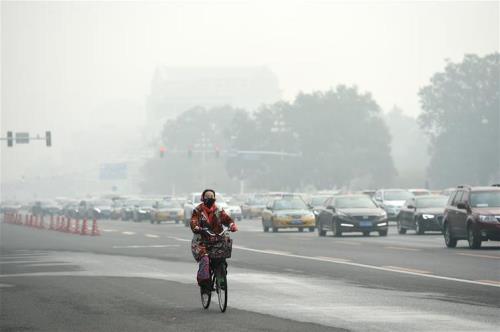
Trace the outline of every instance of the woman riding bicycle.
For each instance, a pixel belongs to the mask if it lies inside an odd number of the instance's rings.
[[[210,263],[206,244],[210,239],[209,233],[220,234],[223,230],[222,225],[229,227],[230,232],[236,232],[238,229],[233,219],[222,209],[215,204],[215,191],[211,189],[205,189],[201,195],[202,203],[195,207],[193,211],[190,224],[191,229],[194,234],[191,247],[193,256],[199,264],[197,276],[197,281],[200,287],[206,288],[210,287]]]

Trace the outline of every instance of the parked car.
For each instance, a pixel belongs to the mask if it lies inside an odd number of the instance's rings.
[[[401,208],[404,204],[407,199],[414,197],[414,195],[407,190],[399,189],[381,189],[376,191],[374,198],[375,202],[386,211],[388,220],[392,221],[396,220],[398,215]]]
[[[351,232],[360,232],[365,236],[369,236],[370,232],[378,232],[380,236],[387,236],[388,230],[388,222],[387,213],[381,208],[377,206],[369,196],[365,195],[339,195],[330,198],[325,202],[326,208],[322,209],[318,217],[318,236],[325,236],[327,231],[332,231],[334,236],[339,237],[344,233]]]
[[[292,195],[283,195],[268,202],[265,209],[262,214],[262,223],[264,232],[268,232],[271,228],[273,232],[277,232],[281,228],[298,228],[299,232],[302,232],[306,227],[311,232],[315,230],[315,217],[309,207],[300,196],[291,194]]]
[[[445,243],[447,247],[452,248],[456,247],[458,240],[467,240],[471,249],[477,249],[481,247],[482,241],[500,241],[500,187],[496,186],[483,187],[459,186],[450,194],[444,214],[443,229]]]
[[[183,208],[179,202],[175,200],[169,200],[160,200],[155,204],[153,209],[151,212],[151,223],[155,222],[158,224],[164,221],[173,221],[177,224],[182,220],[183,216]]]
[[[448,196],[438,195],[428,195],[426,196],[418,196],[408,199],[403,207],[400,211],[397,220],[397,228],[399,234],[405,234],[407,230],[415,230],[417,234],[421,235],[428,231],[442,231],[444,210],[448,200]]]

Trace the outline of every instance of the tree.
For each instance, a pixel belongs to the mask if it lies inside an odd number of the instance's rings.
[[[496,176],[500,176],[500,81],[500,53],[494,53],[483,57],[475,55],[465,55],[462,63],[454,63],[448,62],[444,71],[434,74],[429,84],[420,90],[419,94],[423,112],[419,117],[419,123],[430,138],[430,147],[431,159],[428,171],[433,185],[443,187],[464,183],[475,184],[489,184]]]
[[[303,154],[300,158],[282,158],[274,156],[261,156],[258,165],[249,164],[258,168],[249,179],[256,187],[285,190],[297,189],[312,185],[317,188],[332,188],[336,186],[350,186],[352,181],[362,178],[369,178],[368,186],[388,185],[395,174],[395,170],[390,153],[390,135],[380,115],[380,108],[369,94],[360,94],[355,87],[338,86],[335,90],[298,95],[293,103],[281,102],[264,107],[255,114],[254,126],[246,126],[235,130],[236,138],[235,142],[247,142],[240,138],[252,136],[252,149]],[[235,144],[237,150],[241,146]]]

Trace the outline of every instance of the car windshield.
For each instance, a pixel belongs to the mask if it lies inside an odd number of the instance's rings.
[[[415,196],[411,193],[410,192],[401,190],[402,191],[386,191],[384,194],[384,200],[391,201],[401,201],[406,200],[409,198],[414,197]]]
[[[336,199],[335,200],[335,207],[340,209],[345,208],[375,208],[376,206],[372,200],[368,197],[352,196],[354,197],[340,197]]]
[[[158,202],[158,208],[179,208],[180,206],[178,202],[169,200],[167,201],[162,201]]]
[[[417,208],[445,208],[448,200],[448,197],[444,196],[435,196],[437,197],[432,197],[420,198],[416,200]]]
[[[297,210],[302,209],[307,209],[307,205],[305,203],[301,198],[295,197],[286,197],[275,201],[273,206],[275,210],[282,210],[293,209]]]
[[[482,207],[500,207],[500,191],[489,191],[485,192],[474,192],[471,194],[471,198],[470,205],[473,207],[481,208]]]

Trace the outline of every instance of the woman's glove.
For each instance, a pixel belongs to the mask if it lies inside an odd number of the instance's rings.
[[[229,227],[229,229],[231,232],[235,232],[238,231],[237,225],[235,223],[231,223]]]

